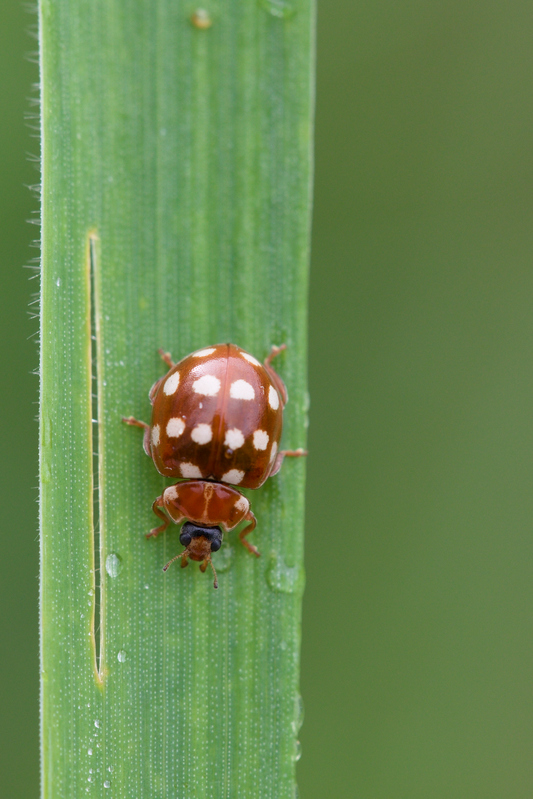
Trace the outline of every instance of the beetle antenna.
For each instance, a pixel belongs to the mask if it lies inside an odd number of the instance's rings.
[[[186,554],[187,550],[182,551],[184,552],[179,553],[175,556],[169,561],[167,563],[163,568],[163,571],[166,572],[169,567],[173,562],[179,558],[183,558]],[[185,565],[187,565],[187,561],[185,559]],[[182,566],[184,565],[182,561]]]
[[[214,588],[217,589],[218,587],[218,583],[217,574],[214,565],[213,565],[211,557],[209,557],[209,562],[213,571],[214,575]]]

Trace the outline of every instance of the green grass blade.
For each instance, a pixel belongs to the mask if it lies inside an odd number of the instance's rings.
[[[162,573],[163,563],[180,549],[176,527],[159,540],[146,541],[143,535],[153,524],[151,505],[164,483],[141,448],[141,433],[120,423],[123,414],[150,420],[147,390],[164,369],[156,352],[162,346],[178,359],[197,347],[230,340],[262,358],[274,342],[289,345],[276,364],[289,389],[283,444],[288,449],[306,444],[306,308],[310,210],[313,17],[312,0],[215,0],[207,7],[213,25],[203,30],[190,23],[194,5],[177,0],[40,0],[43,161],[41,431],[43,794],[46,799],[80,796],[290,799],[295,795],[294,769],[301,712],[298,687],[303,540],[304,461],[291,461],[259,491],[249,493],[259,523],[254,538],[264,557],[251,558],[231,532],[216,559],[220,589],[194,566]],[[93,617],[100,604],[101,624],[95,635]]]

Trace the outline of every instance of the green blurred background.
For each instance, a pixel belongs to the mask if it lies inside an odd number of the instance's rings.
[[[533,4],[525,2],[321,0],[319,4],[316,172],[310,319],[311,412],[302,682],[305,710],[299,778],[301,799],[531,799],[533,795],[533,267]],[[4,0],[0,8],[0,241],[3,440],[0,489],[4,506],[0,681],[0,779],[2,797],[38,796],[38,741],[36,428],[37,354],[28,308],[35,286],[22,266],[37,253],[29,246],[39,231],[26,223],[38,207],[25,185],[37,183],[38,173],[26,156],[39,150],[23,122],[37,68],[24,58],[36,45],[26,32],[34,21],[18,0]]]

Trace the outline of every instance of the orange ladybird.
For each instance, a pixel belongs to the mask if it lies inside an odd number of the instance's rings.
[[[287,397],[285,385],[270,363],[286,346],[274,347],[263,363],[234,344],[219,344],[196,351],[174,365],[169,354],[159,351],[171,370],[155,383],[149,394],[153,408],[151,426],[130,416],[122,421],[145,429],[144,448],[162,475],[182,479],[177,484],[167,487],[153,503],[154,513],[164,522],[146,536],[156,536],[167,528],[170,522],[179,523],[186,520],[179,539],[186,548],[165,565],[165,571],[174,560],[181,558],[182,567],[187,565],[188,559],[199,561],[202,572],[210,564],[215,575],[214,586],[219,586],[210,554],[221,547],[223,531],[231,530],[244,520],[250,522],[239,534],[240,541],[252,553],[259,557],[259,551],[244,538],[257,526],[249,501],[235,486],[256,489],[279,471],[285,456],[301,456],[307,454],[303,449],[292,451],[278,449],[282,432],[283,410]]]

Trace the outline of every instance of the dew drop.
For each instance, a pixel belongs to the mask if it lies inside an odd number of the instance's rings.
[[[296,736],[300,730],[303,723],[304,717],[304,706],[303,699],[299,693],[295,695],[294,708],[294,716],[293,720],[291,724],[293,732]]]
[[[99,719],[96,719],[94,722],[94,726],[97,728],[99,728],[101,727],[101,723]]]
[[[295,11],[295,3],[291,0],[262,0],[263,7],[274,17],[285,19],[291,16]]]
[[[107,557],[105,563],[105,567],[108,574],[111,578],[116,578],[122,569],[122,565],[123,566],[121,557],[115,553],[110,553]]]
[[[61,279],[62,278],[58,277],[55,282],[57,287],[60,287],[61,285]]]
[[[202,30],[206,30],[212,26],[212,19],[208,11],[202,8],[197,8],[192,14],[190,18],[192,25],[198,29]]]
[[[109,768],[107,769],[109,773],[113,773],[114,769],[115,768],[111,765],[107,767]]]
[[[304,420],[304,427],[307,429],[309,426],[309,419],[310,399],[310,395],[308,391],[304,396],[303,408]]]
[[[127,655],[125,651],[124,650],[120,650],[117,654],[117,659],[120,663],[124,663],[126,661],[127,657]]]
[[[219,552],[216,553],[216,557],[215,566],[217,572],[225,572],[230,569],[233,558],[233,547],[225,542],[223,542],[222,546]]]
[[[267,580],[271,589],[277,592],[290,594],[303,591],[304,583],[304,572],[303,567],[298,566],[288,567],[280,557],[272,556],[270,567],[267,572]]]
[[[90,783],[93,783],[94,781],[94,777],[90,776],[89,776],[87,781]]]
[[[299,740],[296,740],[295,743],[294,755],[293,756],[295,762],[297,762],[300,760],[302,753],[302,749],[301,744]]]
[[[90,748],[88,750],[88,754],[90,757],[93,753],[93,750],[94,749]]]
[[[110,788],[111,786],[111,784],[109,780],[107,780],[103,782],[104,788]]]

